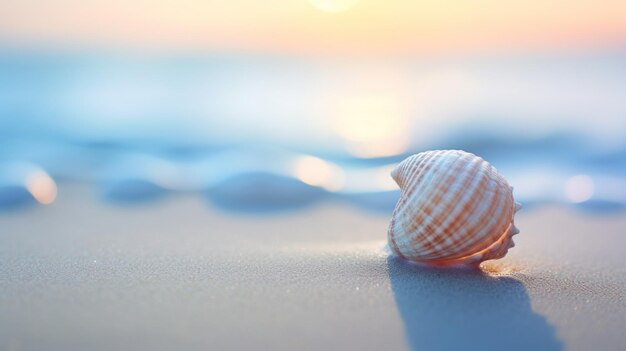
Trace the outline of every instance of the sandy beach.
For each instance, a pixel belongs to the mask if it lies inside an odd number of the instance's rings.
[[[346,349],[377,350],[493,350],[621,350],[626,344],[626,259],[624,255],[626,218],[622,213],[592,214],[561,207],[544,206],[520,211],[515,221],[523,232],[515,238],[517,245],[504,260],[485,262],[482,271],[423,269],[389,256],[384,248],[388,217],[336,203],[269,215],[237,214],[214,209],[202,195],[181,195],[139,205],[115,205],[101,201],[89,186],[61,184],[57,201],[51,205],[0,213],[0,348],[8,350],[100,350],[123,349],[143,350]]]
[[[0,351],[239,351],[347,350],[376,351],[626,351],[626,1],[419,1],[403,0],[61,1],[0,1]],[[500,256],[511,246],[507,256],[470,269],[457,267]],[[427,268],[392,255],[403,257],[440,266]]]

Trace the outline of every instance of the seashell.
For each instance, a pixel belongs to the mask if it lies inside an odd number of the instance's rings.
[[[491,164],[476,155],[458,150],[438,150],[424,152],[411,156],[403,161],[392,170],[391,175],[401,189],[400,199],[396,205],[388,231],[388,245],[395,254],[405,259],[419,263],[431,265],[477,265],[486,260],[504,257],[509,249],[514,246],[512,236],[520,232],[514,225],[514,215],[522,206],[514,201],[513,189]]]

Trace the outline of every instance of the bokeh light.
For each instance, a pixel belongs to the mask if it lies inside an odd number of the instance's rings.
[[[25,185],[28,190],[32,195],[35,200],[42,204],[47,205],[52,203],[56,199],[57,193],[57,189],[56,184],[48,174],[42,171],[38,170],[33,172],[28,176],[26,180]]]
[[[335,105],[335,109],[330,122],[333,130],[346,141],[346,146],[351,153],[359,157],[380,157],[398,154],[406,150],[409,146],[410,132],[410,119],[399,101],[390,97],[382,96],[361,96],[342,99]]]
[[[359,194],[393,193],[398,188],[389,175],[391,168],[408,155],[430,149],[464,149],[489,160],[511,180],[517,199],[533,203],[586,203],[582,206],[626,206],[626,196],[620,190],[625,180],[626,130],[625,68],[626,4],[585,0],[564,6],[562,1],[522,2],[466,1],[461,2],[382,0],[277,0],[270,3],[253,0],[175,2],[171,0],[132,2],[95,0],[81,6],[66,1],[52,0],[44,2],[0,2],[0,167],[20,163],[34,164],[39,172],[28,180],[0,174],[0,188],[5,203],[37,199],[41,204],[55,201],[54,180],[92,182],[104,199],[155,199],[170,193],[197,192],[214,198],[220,187],[253,184],[258,177],[283,193],[293,192],[317,198]],[[274,190],[269,190],[256,197],[270,196]]]
[[[319,186],[330,191],[338,191],[344,184],[344,174],[341,168],[331,164],[328,162],[316,157],[310,156],[304,156],[299,158],[295,161],[294,170],[296,177],[308,185]]]
[[[567,180],[565,187],[565,193],[568,200],[574,203],[580,203],[584,202],[588,200],[593,196],[595,187],[593,180],[590,176],[586,175],[576,175]]]

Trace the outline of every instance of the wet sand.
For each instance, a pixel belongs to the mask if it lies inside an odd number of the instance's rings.
[[[592,214],[564,208],[547,207],[522,210],[515,220],[522,232],[515,239],[517,245],[504,260],[487,262],[481,271],[422,269],[388,256],[384,249],[388,217],[333,203],[286,213],[255,215],[220,211],[199,195],[183,195],[139,205],[115,205],[101,201],[91,187],[61,184],[57,201],[50,206],[0,212],[0,350],[112,350],[232,349],[305,350],[334,349],[389,350],[591,350],[620,350],[626,348],[626,215],[622,213]]]

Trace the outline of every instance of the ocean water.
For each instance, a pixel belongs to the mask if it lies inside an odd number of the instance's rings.
[[[52,202],[67,182],[87,182],[101,195],[93,201],[107,201],[122,205],[139,205],[183,192],[194,192],[222,209],[246,214],[298,209],[327,201],[344,202],[373,212],[391,212],[399,192],[388,174],[395,164],[413,153],[434,149],[464,149],[490,161],[514,185],[516,198],[528,207],[548,203],[559,203],[589,211],[618,211],[626,208],[626,54],[617,52],[576,54],[414,59],[316,59],[258,56],[52,53],[3,51],[0,55],[0,210],[12,211]]]

